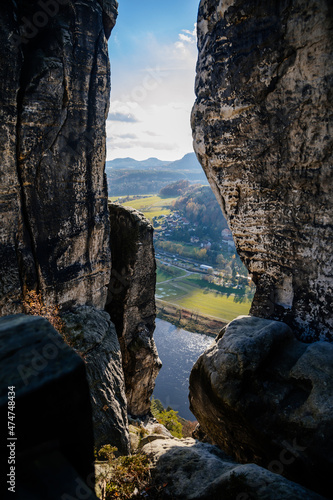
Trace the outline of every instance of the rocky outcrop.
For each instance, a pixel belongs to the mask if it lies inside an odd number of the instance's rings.
[[[87,306],[79,306],[73,311],[63,314],[62,318],[66,323],[65,333],[71,345],[80,353],[84,360],[86,369],[92,403],[95,446],[98,450],[104,445],[110,443],[118,448],[119,453],[128,454],[130,450],[130,445],[127,416],[127,406],[125,394],[125,387],[120,348],[115,328],[107,313]]]
[[[210,500],[214,499],[233,500],[302,500],[307,499],[320,500],[322,497],[280,476],[253,464],[243,465],[237,464],[215,446],[198,442],[190,438],[180,440],[164,438],[156,439],[143,447],[143,451],[152,457],[154,462],[153,477],[155,484],[163,488],[164,497],[182,500]]]
[[[323,341],[307,344],[296,340],[290,328],[283,323],[252,317],[240,317],[229,324],[217,339],[199,359],[194,366],[190,378],[190,396],[191,410],[199,421],[201,429],[227,453],[243,463],[253,462],[329,496],[333,486],[330,471],[333,467],[333,416],[332,411],[333,389],[333,345]]]
[[[104,309],[108,291],[113,292],[114,280],[126,274],[125,294],[112,293],[112,304],[116,304],[114,315],[123,353],[129,409],[135,416],[149,412],[151,395],[160,364],[153,339],[155,312],[155,264],[152,243],[152,227],[140,216],[125,211],[129,216],[113,214],[113,275],[110,283],[111,262],[110,231],[105,167],[105,122],[109,109],[110,75],[107,40],[116,21],[117,0],[51,0],[45,1],[9,0],[0,6],[1,43],[0,58],[4,75],[0,79],[1,114],[0,243],[1,276],[0,283],[0,315],[31,310],[31,297],[37,297],[45,309],[59,307],[67,324],[67,334],[77,349],[84,352],[93,405],[95,440],[96,447],[111,442],[123,453],[130,451],[127,424],[127,410],[120,350],[114,327]]]
[[[329,0],[312,0],[251,2],[246,0],[201,0],[198,19],[198,42],[199,54],[196,83],[196,102],[193,110],[192,121],[195,150],[231,228],[238,252],[252,275],[257,288],[251,311],[254,315],[283,321],[293,327],[297,335],[303,340],[332,339],[333,316],[331,299],[332,291],[332,199],[330,188],[332,181],[333,122],[332,118],[333,50],[333,9]]]
[[[133,209],[116,204],[109,203],[111,231],[112,272],[106,309],[115,325],[121,348],[125,378],[126,394],[129,413],[135,416],[142,416],[150,412],[150,397],[153,391],[156,377],[161,367],[153,337],[156,316],[155,299],[156,265],[153,244],[153,228],[149,221],[140,213]]]
[[[105,155],[105,122],[109,105],[110,81],[107,39],[115,22],[117,4],[115,0],[74,0],[43,2],[20,0],[2,2],[0,9],[2,77],[0,83],[1,109],[0,157],[1,165],[0,194],[1,200],[0,259],[2,268],[0,284],[0,314],[21,311],[25,291],[33,289],[41,292],[46,303],[67,306],[74,304],[90,304],[100,308],[104,308],[110,271],[109,228],[106,181],[104,173]]]
[[[1,498],[32,498],[36,499],[55,498],[76,498],[79,490],[86,498],[97,500],[90,488],[94,489],[93,445],[92,412],[84,362],[63,340],[45,318],[17,315],[0,318],[0,420],[2,425],[0,458],[4,479],[1,491]],[[12,479],[12,485],[6,483],[8,479]],[[14,487],[14,491],[7,490],[10,486]]]

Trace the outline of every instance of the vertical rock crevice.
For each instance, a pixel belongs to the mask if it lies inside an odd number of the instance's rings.
[[[3,124],[8,124],[13,119],[13,129],[5,132],[16,140],[16,146],[4,144],[7,156],[13,155],[10,175],[3,184],[11,185],[15,164],[16,207],[11,207],[11,212],[17,212],[17,217],[7,227],[8,211],[4,223],[2,244],[7,255],[4,261],[7,276],[2,279],[9,282],[16,276],[15,299],[9,298],[9,291],[3,290],[1,312],[21,312],[22,306],[18,282],[22,282],[23,292],[32,288],[41,292],[45,302],[67,308],[79,304],[88,304],[104,309],[110,272],[109,226],[106,183],[104,172],[106,137],[105,121],[109,103],[110,85],[109,64],[105,23],[110,27],[115,24],[117,2],[113,1],[99,3],[95,0],[83,1],[54,2],[51,7],[41,3],[21,0],[14,4],[7,2],[2,8],[5,45],[10,55],[10,63],[4,59],[4,68],[8,68],[8,85],[3,86],[2,97],[9,102],[15,81],[17,102],[11,102],[12,109],[4,108]],[[7,240],[14,230],[18,236],[12,237],[15,258],[6,248]],[[9,267],[6,263],[9,257],[13,261]]]

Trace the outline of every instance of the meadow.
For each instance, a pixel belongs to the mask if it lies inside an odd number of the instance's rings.
[[[154,217],[162,215],[168,215],[172,212],[171,208],[172,202],[177,198],[165,198],[158,195],[155,195],[147,197],[129,201],[122,203],[124,206],[128,206],[134,208],[139,211],[143,213],[151,222]],[[113,197],[109,200],[114,201],[118,200],[120,202],[120,197]]]
[[[156,298],[160,301],[166,302],[175,307],[197,313],[228,322],[240,315],[247,315],[249,312],[251,301],[244,295],[244,291],[230,288],[228,289],[209,283],[203,279],[203,275],[198,273],[189,274],[185,271],[173,266],[168,267],[157,262],[157,273]],[[176,198],[166,198],[156,195],[145,197],[124,202],[123,205],[132,207],[143,213],[151,221],[155,217],[172,213],[172,203]],[[121,202],[121,197],[114,197],[110,200]],[[193,252],[193,247],[188,246]]]
[[[228,322],[240,315],[247,315],[249,312],[251,301],[244,296],[240,296],[238,290],[230,289],[228,294],[208,289],[209,284],[197,274],[192,274],[191,276],[181,277],[176,280],[171,277],[166,281],[166,273],[161,274],[159,270],[156,291],[156,297],[161,300],[176,305],[181,308],[196,312]]]

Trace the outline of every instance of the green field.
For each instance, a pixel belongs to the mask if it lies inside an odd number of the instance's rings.
[[[170,208],[172,203],[176,198],[163,198],[157,195],[156,195],[143,198],[122,203],[124,206],[128,206],[134,208],[139,211],[143,213],[148,219],[152,221],[153,217],[164,215],[168,215],[172,212]],[[112,201],[119,200],[119,197],[114,197],[109,199]]]
[[[244,297],[242,298],[235,294],[230,289],[230,294],[224,294],[203,288],[208,284],[202,280],[202,287],[198,288],[198,285],[189,277],[161,284],[157,283],[156,294],[157,298],[167,302],[170,302],[184,308],[195,311],[227,321],[231,321],[240,315],[247,315],[249,312],[251,301]],[[195,282],[199,281],[196,275]]]
[[[228,322],[240,315],[245,315],[249,312],[251,301],[244,295],[244,291],[230,289],[223,293],[215,286],[218,290],[211,289],[215,287],[202,279],[202,275],[196,273],[188,276],[186,272],[174,266],[162,266],[158,261],[157,270],[156,298],[184,308],[198,312],[204,315],[215,317]],[[163,198],[157,195],[125,202],[123,205],[132,207],[143,213],[151,222],[154,217],[162,215],[169,215],[172,211],[172,202],[177,198]],[[120,197],[114,197],[110,200],[121,202]],[[183,245],[188,247],[189,252],[194,253],[193,247],[189,246]]]
[[[169,267],[165,265],[161,265],[159,261],[157,261],[157,283],[159,283],[186,275],[186,271],[183,270],[171,265]]]

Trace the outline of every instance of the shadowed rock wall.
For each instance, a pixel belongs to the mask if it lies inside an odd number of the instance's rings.
[[[0,420],[3,430],[0,437],[0,453],[1,469],[6,479],[1,486],[1,499],[15,498],[19,500],[31,498],[35,500],[50,499],[86,498],[98,500],[90,489],[94,490],[95,477],[94,470],[94,445],[91,406],[85,366],[83,361],[63,340],[45,318],[20,315],[11,315],[0,319]],[[10,469],[14,471],[12,485],[7,484]],[[11,418],[8,419],[8,406],[11,401]],[[11,452],[11,469],[8,460],[10,448]],[[10,485],[14,490],[9,491]]]
[[[153,243],[153,228],[149,221],[139,212],[133,209],[109,202],[111,230],[112,273],[106,310],[115,324],[122,352],[128,410],[133,416],[144,416],[150,411],[150,397],[153,391],[156,377],[161,367],[161,362],[159,358],[153,337],[156,313],[155,300],[156,267]]]
[[[90,304],[100,308],[104,307],[110,270],[109,230],[106,181],[104,173],[105,155],[105,122],[109,105],[110,81],[107,39],[115,22],[117,4],[114,0],[106,1],[89,0],[42,2],[20,0],[16,2],[8,0],[0,5],[1,45],[0,59],[2,70],[0,89],[1,104],[0,157],[1,170],[0,185],[0,222],[0,259],[1,265],[0,296],[0,315],[21,311],[21,299],[29,289],[36,289],[42,293],[45,302],[68,306],[75,304]]]
[[[198,39],[199,57],[197,66],[196,89],[197,99],[193,110],[192,121],[195,150],[231,228],[238,252],[252,275],[257,288],[251,311],[256,316],[281,320],[291,325],[302,340],[332,339],[333,316],[332,311],[332,187],[333,105],[332,93],[333,75],[333,4],[327,0],[265,1],[227,0],[201,0],[198,21]]]
[[[81,355],[84,359],[91,397],[95,448],[99,449],[103,446],[111,443],[123,454],[129,454],[130,448],[127,414],[127,404],[125,394],[124,374],[122,367],[122,359],[117,334],[108,314],[104,311],[98,311],[94,308],[86,306],[80,306],[63,314],[62,318],[65,323],[65,333],[71,344]]]

